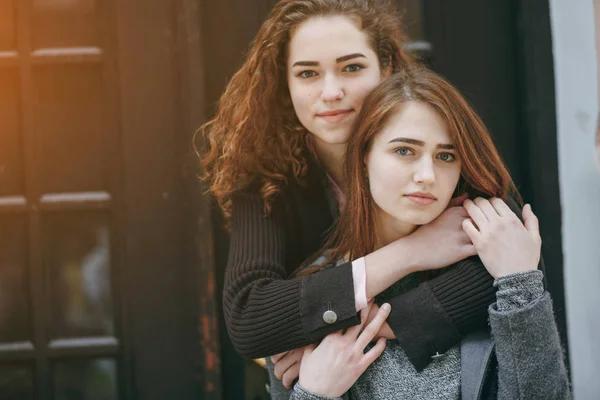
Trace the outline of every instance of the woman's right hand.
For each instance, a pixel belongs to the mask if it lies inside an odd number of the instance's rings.
[[[378,358],[385,348],[386,339],[382,337],[378,339],[376,344],[364,354],[365,347],[374,339],[389,315],[391,307],[388,303],[381,306],[375,318],[365,326],[372,303],[361,311],[361,324],[349,328],[344,332],[334,332],[325,337],[318,346],[309,346],[305,349],[301,364],[299,383],[305,390],[321,396],[332,397],[340,397],[346,393],[372,362]]]
[[[414,233],[403,239],[409,241],[412,255],[416,259],[413,261],[415,270],[420,271],[442,268],[469,257],[478,254],[470,238],[463,229],[462,225],[465,220],[469,219],[469,215],[463,207],[450,207],[434,220],[428,224],[419,227]]]

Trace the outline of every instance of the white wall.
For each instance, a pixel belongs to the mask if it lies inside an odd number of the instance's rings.
[[[598,70],[595,40],[594,3],[590,0],[550,0],[555,74],[560,194],[562,213],[562,233],[567,317],[572,375],[575,399],[598,399],[600,395],[600,174],[596,164],[595,143],[598,109]]]

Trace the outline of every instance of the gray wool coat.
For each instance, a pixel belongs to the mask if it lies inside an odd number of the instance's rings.
[[[490,331],[480,331],[467,335],[461,342],[461,400],[556,400],[571,399],[570,387],[562,349],[554,317],[550,294],[546,291],[542,296],[523,307],[506,312],[496,311],[494,303],[489,309]],[[332,399],[308,393],[297,385],[292,393],[283,387],[280,381],[274,379],[272,363],[270,366],[271,385],[270,390],[272,399],[311,400],[327,400]],[[343,398],[350,399],[347,393]]]

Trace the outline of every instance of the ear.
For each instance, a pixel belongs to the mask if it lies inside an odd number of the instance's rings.
[[[388,60],[387,66],[383,67],[381,72],[382,78],[382,79],[386,79],[390,77],[392,74],[392,70],[393,72],[391,57],[389,61]]]

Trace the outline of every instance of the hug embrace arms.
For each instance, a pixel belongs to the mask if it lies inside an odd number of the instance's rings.
[[[356,326],[361,322],[357,311],[367,308],[367,299],[376,297],[402,278],[415,272],[440,269],[477,254],[461,224],[470,217],[463,207],[452,207],[414,232],[398,239],[344,259],[341,265],[299,277],[295,275],[299,267],[326,245],[330,230],[344,206],[348,183],[342,172],[345,151],[366,97],[380,84],[395,74],[409,69],[414,62],[403,50],[402,23],[388,0],[280,0],[260,29],[243,65],[227,85],[214,118],[200,129],[209,149],[201,158],[211,190],[230,223],[231,240],[223,293],[223,309],[228,332],[238,352],[244,357],[257,358],[294,350],[315,343],[331,333]],[[416,282],[408,289],[390,297],[391,313],[381,329],[403,349],[412,368],[421,372],[432,363],[432,357],[456,347],[465,336],[487,325],[487,307],[497,299],[492,277],[479,263],[463,261],[431,279]],[[504,170],[493,176],[504,191],[480,191],[503,199],[512,182]],[[438,206],[450,199],[437,199]]]
[[[365,361],[359,364],[364,373],[350,386],[342,387],[339,376],[344,368],[349,369],[348,376],[354,376],[356,365],[337,363],[335,357],[326,357],[334,339],[323,340],[314,351],[305,352],[301,363],[300,378],[292,394],[295,399],[342,396],[347,389],[350,398],[505,399],[567,399],[571,396],[566,368],[549,295],[544,289],[543,272],[539,270],[541,242],[538,221],[528,204],[523,209],[522,218],[502,198],[507,198],[506,188],[515,189],[509,176],[505,189],[499,183],[498,174],[506,171],[485,127],[457,90],[440,77],[424,68],[414,67],[389,77],[367,97],[346,154],[345,175],[348,183],[345,193],[347,202],[331,241],[325,246],[332,260],[341,259],[348,254],[353,257],[406,235],[442,216],[456,186],[473,195],[462,204],[468,216],[461,225],[498,290],[495,301],[488,309],[490,325],[466,334],[459,343],[420,372],[415,370],[397,343],[389,340],[380,357],[370,357],[371,365],[364,368]],[[408,188],[417,188],[426,200],[408,201],[401,194]],[[414,273],[394,284],[391,289],[406,290],[414,284]],[[351,348],[360,342],[360,338],[348,341]],[[336,373],[325,373],[336,366]],[[316,376],[314,370],[324,371]]]
[[[292,277],[299,266],[322,247],[337,216],[338,200],[333,185],[344,186],[341,174],[343,154],[353,124],[368,93],[389,76],[415,63],[403,49],[402,24],[390,1],[374,0],[280,0],[261,27],[242,67],[231,79],[219,103],[218,114],[200,130],[209,148],[202,161],[211,190],[230,222],[231,240],[223,293],[223,309],[228,332],[237,351],[247,359],[268,356],[312,344],[329,333],[359,324],[357,311],[365,307],[367,298],[376,296],[410,270],[441,268],[474,254],[474,250],[466,246],[461,224],[465,217],[454,211],[431,227],[366,255],[364,265],[350,260],[337,268],[301,277]],[[460,340],[461,336],[486,323],[485,309],[494,299],[492,280],[483,268],[475,268],[467,274],[453,270],[396,298],[392,311],[399,323],[391,326],[398,341],[407,348],[407,355],[418,369],[423,369],[437,352],[442,353]],[[322,318],[327,310],[335,313],[335,322]],[[326,109],[342,110],[337,115],[321,114]],[[453,293],[470,293],[458,303]],[[432,249],[429,243],[445,243]]]

